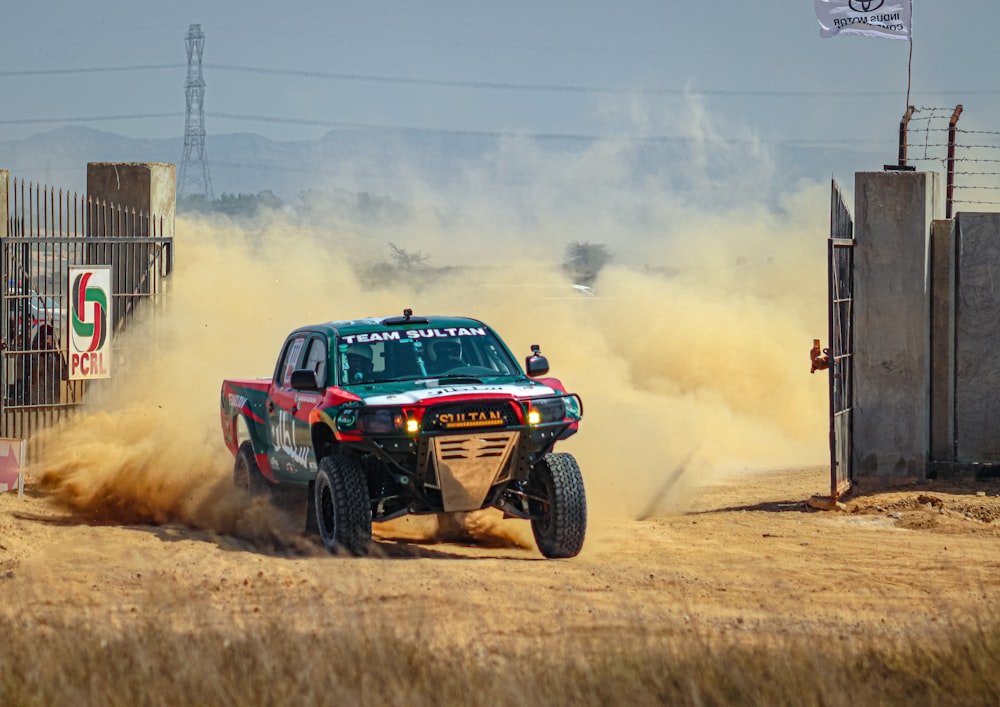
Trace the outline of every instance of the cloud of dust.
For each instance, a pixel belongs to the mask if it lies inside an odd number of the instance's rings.
[[[546,152],[523,140],[504,140],[490,159],[469,168],[448,194],[418,184],[396,201],[406,208],[389,219],[352,219],[318,202],[292,213],[272,213],[248,226],[225,220],[177,220],[175,270],[162,309],[119,344],[129,358],[110,383],[96,388],[87,411],[48,435],[45,454],[31,468],[60,500],[97,519],[121,522],[178,522],[267,543],[287,544],[302,528],[231,491],[232,458],[222,444],[218,410],[222,378],[269,376],[284,336],[294,327],[311,322],[402,312],[469,315],[495,326],[520,358],[537,342],[549,358],[553,374],[584,398],[585,414],[579,434],[562,445],[581,462],[593,520],[633,517],[682,506],[689,490],[735,470],[821,464],[827,443],[825,377],[809,375],[807,355],[813,337],[825,338],[825,234],[829,187],[807,183],[782,197],[769,193],[769,162],[717,140],[710,119],[699,114],[693,156],[682,164],[650,168],[642,141],[607,141],[574,151]],[[615,259],[601,274],[593,297],[579,293],[558,267],[570,241],[605,243]],[[411,276],[360,277],[364,266],[389,259],[387,241],[430,256],[426,269]],[[530,544],[529,529],[509,535],[515,544]]]

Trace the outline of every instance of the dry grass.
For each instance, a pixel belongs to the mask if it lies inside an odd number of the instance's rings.
[[[754,704],[761,705],[994,705],[1000,703],[1000,624],[995,623],[906,642],[874,634],[837,640],[799,636],[760,641],[757,646],[701,637],[696,633],[641,631],[639,635],[555,633],[519,649],[484,638],[480,644],[449,645],[447,636],[435,635],[432,627],[406,627],[405,634],[382,618],[358,618],[349,630],[314,633],[290,629],[276,614],[228,636],[217,630],[181,633],[171,628],[169,616],[148,610],[105,639],[89,633],[81,623],[56,624],[29,617],[0,619],[2,670],[0,674],[0,705],[186,705],[393,704],[570,705],[651,704],[702,705]]]

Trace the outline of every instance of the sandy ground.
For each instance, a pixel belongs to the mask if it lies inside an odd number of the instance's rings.
[[[433,633],[444,640],[485,650],[501,641],[514,650],[548,636],[576,630],[591,635],[664,627],[755,640],[768,635],[803,634],[842,637],[872,629],[909,634],[985,614],[1000,589],[1000,482],[966,486],[926,484],[850,499],[842,511],[810,509],[805,500],[827,488],[826,471],[816,468],[752,473],[700,489],[689,510],[643,520],[591,526],[583,553],[573,560],[545,561],[533,546],[521,547],[495,534],[492,544],[422,541],[419,522],[382,528],[374,557],[346,558],[327,556],[314,538],[278,550],[179,526],[130,526],[90,524],[61,508],[30,483],[23,499],[12,493],[0,494],[0,593],[3,613],[19,615],[27,627],[76,621],[95,631],[115,631],[154,602],[170,607],[178,630],[211,626],[234,631],[278,610],[288,623],[310,631],[348,624],[363,615]],[[504,520],[512,538],[531,539],[526,523]]]

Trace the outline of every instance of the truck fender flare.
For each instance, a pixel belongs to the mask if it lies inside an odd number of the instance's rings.
[[[336,438],[334,431],[324,422],[314,422],[310,429],[312,446],[315,459],[317,466],[322,458],[338,452],[340,445]]]
[[[236,442],[237,450],[243,442],[249,440],[253,448],[254,454],[265,454],[267,450],[266,441],[261,438],[261,434],[258,428],[259,426],[248,421],[246,415],[242,413],[236,413],[231,421],[233,436]]]

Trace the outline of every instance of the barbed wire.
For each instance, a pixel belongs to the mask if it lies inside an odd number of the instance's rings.
[[[913,154],[907,158],[916,164],[939,165],[942,170],[952,169],[952,204],[961,204],[967,207],[1000,207],[1000,201],[990,199],[989,195],[1000,194],[1000,171],[995,167],[1000,161],[993,151],[1000,149],[1000,130],[969,129],[952,123],[956,116],[957,107],[931,106],[920,106],[913,109],[907,120],[907,142]],[[987,198],[961,198],[962,194],[969,196],[981,194]]]
[[[1000,135],[1000,131],[973,130],[961,129],[956,127],[955,131],[957,134],[974,135]],[[949,127],[933,128],[929,127],[920,128],[919,130],[923,132],[948,133]],[[909,123],[924,121],[929,122],[932,118],[911,118]]]
[[[957,149],[1000,149],[1000,144],[994,145],[964,145],[956,142],[954,146]],[[925,144],[920,144],[921,147],[940,148],[945,148],[949,147],[949,143],[927,143]],[[961,158],[964,159],[972,159],[970,158]]]

